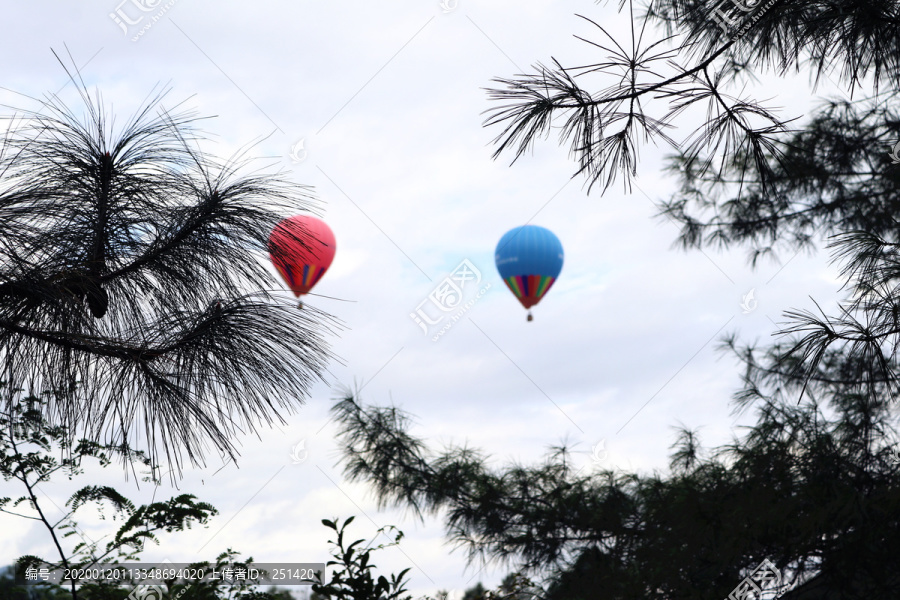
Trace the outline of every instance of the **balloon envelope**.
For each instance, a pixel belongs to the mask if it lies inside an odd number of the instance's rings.
[[[563,265],[564,255],[562,244],[552,232],[545,228],[533,225],[526,225],[509,230],[500,240],[495,251],[495,262],[498,270],[505,283],[525,308],[529,308],[537,304],[550,289],[561,271]]]
[[[332,263],[336,249],[336,242],[333,232],[322,220],[312,216],[300,215],[282,220],[273,230],[269,238],[270,259],[288,286],[297,297],[309,293],[322,277]]]

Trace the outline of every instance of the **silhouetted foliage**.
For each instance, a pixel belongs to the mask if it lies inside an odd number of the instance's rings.
[[[0,597],[4,600],[71,600],[71,594],[57,586],[46,586],[32,585],[28,586],[16,584],[14,575],[14,571],[12,567],[0,568]]]
[[[645,3],[639,19],[628,1],[632,24],[628,40],[619,40],[597,22],[598,40],[584,40],[608,56],[602,61],[576,67],[536,65],[533,73],[495,80],[502,86],[489,91],[501,104],[491,108],[486,124],[504,127],[496,140],[496,156],[510,149],[516,159],[561,119],[560,143],[567,143],[591,186],[602,179],[605,189],[621,174],[627,183],[636,173],[639,144],[662,140],[676,150],[668,169],[680,179],[680,190],[661,206],[661,215],[682,225],[679,243],[686,248],[746,246],[754,266],[759,257],[781,250],[811,250],[832,235],[829,246],[843,266],[850,298],[835,315],[789,310],[778,364],[791,363],[796,377],[812,377],[829,351],[845,352],[849,364],[873,363],[868,382],[897,380],[897,349],[900,345],[900,291],[896,286],[900,223],[900,163],[890,149],[900,142],[900,113],[897,108],[900,73],[900,2],[829,2],[664,0]],[[749,82],[759,76],[783,76],[806,71],[813,82],[829,77],[855,99],[824,99],[806,121],[787,124],[804,115],[780,117],[744,92]],[[704,122],[677,143],[663,132],[676,126],[686,111],[706,106]]]
[[[326,599],[343,600],[411,600],[412,596],[406,593],[406,575],[410,569],[404,569],[398,574],[392,574],[388,577],[381,575],[376,576],[374,572],[376,565],[370,562],[370,552],[398,545],[404,534],[392,526],[380,528],[374,537],[387,536],[389,531],[394,533],[392,542],[372,547],[371,543],[365,546],[359,547],[367,540],[359,539],[351,543],[346,542],[344,536],[346,528],[355,519],[352,515],[341,524],[337,519],[333,520],[323,519],[321,523],[336,533],[336,539],[328,541],[333,545],[332,554],[335,560],[329,561],[326,566],[336,565],[341,567],[333,571],[330,582],[313,585],[313,592]]]
[[[234,457],[233,435],[250,431],[302,403],[314,381],[321,377],[330,357],[325,338],[335,323],[311,306],[301,311],[272,299],[273,279],[262,262],[271,229],[282,216],[316,208],[309,189],[271,175],[245,172],[248,162],[243,153],[223,163],[199,149],[198,117],[178,106],[165,107],[165,94],[154,94],[129,122],[117,128],[99,96],[92,97],[82,81],[72,76],[84,105],[83,117],[52,95],[39,110],[9,117],[10,128],[0,142],[0,363],[11,388],[51,389],[46,417],[91,439],[134,444],[140,435],[155,463],[161,454],[180,468],[182,453],[197,462],[208,445]]]
[[[144,453],[121,445],[101,444],[84,438],[71,446],[69,432],[62,426],[52,424],[45,419],[41,397],[14,395],[16,402],[8,406],[6,414],[0,412],[0,478],[21,488],[20,496],[0,496],[0,512],[39,523],[45,528],[58,555],[53,560],[31,555],[18,558],[19,568],[77,569],[139,561],[147,543],[158,543],[158,533],[183,531],[197,524],[204,525],[218,512],[213,506],[188,493],[138,506],[117,489],[100,485],[87,485],[79,489],[65,502],[62,516],[56,515],[52,498],[43,498],[42,487],[51,483],[54,475],[74,479],[83,476],[85,464],[92,462],[105,468],[117,460],[123,460],[132,472],[144,471],[143,482],[159,486],[159,470]],[[107,581],[81,585],[17,586],[7,578],[0,576],[0,600],[125,600],[134,589],[133,585]],[[247,579],[231,586],[221,581],[196,582],[170,581],[166,584],[170,600],[283,600],[283,593],[255,591],[255,580]],[[75,518],[89,506],[95,508],[104,518],[120,524],[110,534],[94,540],[83,533]],[[213,564],[220,573],[224,568],[249,567],[254,559],[238,560],[238,553],[230,549],[219,555]],[[198,562],[195,566],[209,568],[210,562]],[[141,588],[149,593],[156,587]],[[13,488],[7,484],[4,495]]]
[[[783,574],[782,590],[827,581],[827,589],[846,598],[894,598],[900,582],[900,457],[886,387],[875,396],[855,392],[855,381],[839,381],[841,370],[856,368],[835,356],[827,376],[809,382],[809,394],[821,403],[796,404],[788,386],[779,385],[776,374],[752,368],[738,401],[755,403],[758,423],[729,445],[707,451],[700,447],[696,434],[683,429],[673,449],[669,476],[577,471],[568,448],[556,448],[541,465],[489,467],[489,457],[472,448],[452,447],[437,452],[409,432],[409,416],[394,407],[364,407],[349,395],[335,405],[346,476],[351,480],[368,482],[382,505],[402,506],[420,515],[441,511],[451,540],[468,551],[469,560],[512,566],[526,574],[546,577],[542,594],[550,600],[625,599],[640,598],[714,600],[725,598],[752,569],[768,558]],[[783,598],[806,597],[795,590]]]
[[[465,590],[462,600],[484,600],[486,596],[487,591],[483,585],[480,582],[471,588]]]
[[[627,183],[636,173],[639,144],[660,140],[679,150],[677,168],[687,182],[707,181],[721,188],[737,183],[738,198],[726,204],[747,205],[745,194],[778,197],[769,187],[776,181],[799,190],[807,186],[864,174],[884,175],[888,164],[885,141],[900,138],[898,114],[882,103],[893,99],[900,69],[897,2],[791,3],[786,1],[727,3],[698,0],[667,0],[643,3],[636,17],[632,1],[627,2],[632,28],[619,39],[600,23],[582,16],[597,29],[597,40],[578,37],[606,56],[598,62],[567,68],[553,58],[550,65],[536,64],[532,73],[494,80],[501,85],[488,91],[492,99],[501,103],[491,109],[486,124],[502,126],[494,157],[511,150],[517,160],[539,138],[549,135],[552,124],[561,120],[560,143],[568,143],[579,167],[591,185],[603,180],[605,189],[621,174]],[[748,96],[732,97],[730,92],[761,73],[780,75],[807,69],[814,81],[833,75],[851,91],[866,85],[874,97],[853,103],[831,102],[813,119],[805,137],[792,138],[787,122]],[[680,115],[695,105],[705,109],[705,121],[678,143],[664,132],[675,128]],[[710,207],[704,196],[686,194],[687,202]],[[847,167],[871,169],[862,173],[847,172]],[[786,224],[806,222],[802,215]],[[803,165],[806,169],[796,173],[790,168]],[[794,182],[784,179],[784,168]],[[766,225],[747,223],[749,229]],[[844,128],[829,128],[839,122]],[[785,212],[781,204],[774,212]]]

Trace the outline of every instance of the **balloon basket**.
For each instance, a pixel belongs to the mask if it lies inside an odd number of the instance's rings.
[[[533,321],[533,317],[531,312],[529,311],[528,315],[527,316],[527,321],[529,322]]]
[[[299,309],[303,309],[304,306],[302,301],[298,301],[297,308]]]

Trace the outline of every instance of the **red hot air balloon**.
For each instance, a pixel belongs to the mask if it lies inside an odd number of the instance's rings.
[[[319,281],[332,263],[336,249],[336,242],[332,230],[321,220],[311,216],[302,215],[287,218],[278,223],[269,237],[269,246],[270,258],[281,276],[297,298],[308,293]],[[297,306],[302,309],[302,301]]]

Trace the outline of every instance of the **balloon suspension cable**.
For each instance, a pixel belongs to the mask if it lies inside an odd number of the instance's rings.
[[[533,317],[531,311],[529,311],[527,317],[527,321],[533,321]]]
[[[314,296],[328,299],[346,302],[352,302],[356,304],[357,300],[353,300],[345,299],[340,298],[311,292],[309,292],[305,295]]]
[[[303,296],[312,296],[334,300],[346,302],[350,302],[355,303],[359,300],[354,300],[346,299],[314,293],[315,292],[308,292]],[[289,289],[287,290],[283,287],[279,287],[277,288],[260,288],[259,291],[262,292],[278,292],[283,293],[285,292],[290,293]]]

